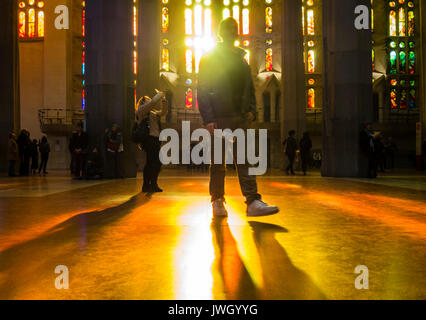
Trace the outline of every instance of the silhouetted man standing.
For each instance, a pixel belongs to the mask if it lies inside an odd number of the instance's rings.
[[[234,19],[229,18],[221,22],[219,34],[224,42],[218,43],[215,49],[201,60],[199,74],[198,97],[199,109],[207,130],[213,135],[215,129],[229,129],[234,130],[240,128],[245,130],[248,126],[248,122],[255,120],[256,108],[256,102],[250,68],[244,59],[245,51],[233,45],[238,37],[238,24]],[[246,199],[248,216],[262,216],[274,214],[280,210],[276,207],[269,206],[262,201],[257,189],[256,177],[248,175],[249,164],[236,164],[241,190]],[[210,192],[214,216],[223,217],[228,215],[224,203],[225,164],[215,164],[213,156],[210,174]],[[234,153],[234,162],[237,157]]]

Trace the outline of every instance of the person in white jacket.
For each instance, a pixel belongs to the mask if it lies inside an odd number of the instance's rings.
[[[166,99],[164,93],[157,90],[157,94],[152,99],[147,96],[142,97],[138,102],[137,107],[136,119],[139,124],[144,119],[148,117],[149,125],[149,136],[147,140],[144,144],[144,149],[146,153],[146,164],[143,171],[143,183],[142,192],[153,193],[161,192],[163,191],[158,185],[158,178],[162,165],[159,156],[161,145],[159,138],[161,130],[161,117],[167,116],[168,110],[168,104]]]

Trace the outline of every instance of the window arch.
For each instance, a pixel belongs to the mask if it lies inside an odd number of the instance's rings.
[[[43,39],[45,35],[45,14],[43,9],[45,5],[44,1],[28,0],[24,1],[18,1],[18,37],[21,39],[32,39],[36,40]]]

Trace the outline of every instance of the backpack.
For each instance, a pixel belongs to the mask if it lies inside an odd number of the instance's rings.
[[[131,138],[131,139],[134,143],[138,144],[143,148],[149,136],[150,132],[149,116],[148,116],[143,119],[142,120],[139,125],[136,121],[132,129]]]

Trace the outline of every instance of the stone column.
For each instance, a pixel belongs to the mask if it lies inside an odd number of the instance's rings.
[[[116,122],[123,132],[124,152],[121,157],[122,163],[122,171],[125,177],[132,177],[136,176],[135,146],[130,140],[131,127],[134,121],[135,114],[134,105],[134,90],[132,64],[133,55],[132,10],[133,0],[92,0],[86,2],[86,60],[86,85],[87,91],[86,110],[86,124],[91,144],[102,146],[102,150],[105,150],[104,130]]]
[[[157,0],[139,0],[139,9],[138,24],[139,28],[138,45],[138,81],[137,88],[138,96],[148,95],[152,96],[154,92],[154,89],[158,88],[159,83],[160,49],[160,32],[161,28],[160,13],[160,5],[161,1]]]
[[[276,98],[277,92],[276,90],[272,90],[270,98],[271,98],[271,108],[270,113],[271,117],[270,121],[271,123],[275,123],[276,121]]]
[[[0,65],[0,93],[0,111],[1,115],[0,120],[0,171],[7,171],[8,165],[7,157],[8,133],[13,131],[17,132],[20,128],[19,111],[19,52],[17,32],[17,2],[14,0],[4,0],[0,2],[0,52],[2,52],[2,61]]]
[[[367,176],[366,161],[360,154],[359,141],[359,135],[363,123],[371,121],[373,116],[372,99],[371,46],[371,30],[356,30],[354,26],[355,16],[354,12],[357,5],[364,5],[370,8],[370,0],[324,0],[323,4],[324,66],[324,97],[323,120],[323,165],[322,172],[323,176],[336,177],[358,177]]]
[[[282,0],[282,10],[283,14],[282,21],[282,82],[283,86],[281,98],[283,103],[282,104],[280,119],[282,119],[281,134],[281,141],[285,138],[289,130],[297,130],[297,136],[301,136],[305,128],[305,79],[303,55],[303,45],[301,1],[289,0]]]

